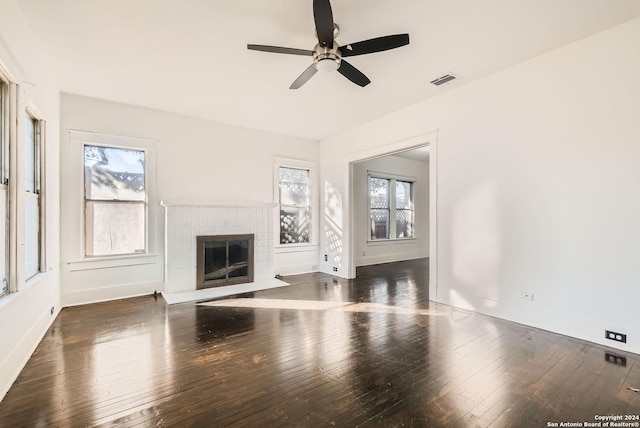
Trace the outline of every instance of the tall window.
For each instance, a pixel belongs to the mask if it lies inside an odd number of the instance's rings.
[[[85,256],[105,256],[146,253],[146,222],[148,201],[146,187],[146,151],[139,150],[91,145],[84,145],[84,158]]]
[[[306,243],[310,243],[311,224],[310,170],[306,169],[301,169],[285,167],[279,167],[279,195],[280,229],[279,233],[280,237],[279,243],[283,244]]]
[[[376,240],[414,238],[414,221],[413,182],[388,178],[369,176],[369,201],[370,227],[370,240]]]
[[[9,225],[7,212],[8,202],[8,164],[7,159],[9,135],[8,131],[9,127],[8,110],[9,105],[8,86],[6,82],[0,79],[0,296],[9,292],[8,281],[8,237]]]
[[[390,235],[389,233],[390,215],[390,197],[389,193],[390,185],[390,180],[381,178],[370,177],[370,207],[371,229],[371,239],[388,239]]]
[[[413,183],[411,182],[395,180],[395,205],[396,209],[395,214],[395,220],[396,238],[410,238],[414,236],[413,230],[414,220],[413,187]]]
[[[41,204],[40,189],[41,139],[41,123],[27,111],[25,114],[25,188],[26,192],[25,203],[25,278],[28,279],[40,272],[41,256]]]

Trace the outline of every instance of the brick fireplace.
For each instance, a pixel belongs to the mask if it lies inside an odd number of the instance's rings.
[[[233,235],[253,235],[253,281],[260,281],[274,278],[273,255],[273,218],[275,204],[253,204],[163,201],[162,204],[165,209],[165,290],[171,293],[196,290],[203,287],[198,287],[197,260],[198,256],[198,236]]]

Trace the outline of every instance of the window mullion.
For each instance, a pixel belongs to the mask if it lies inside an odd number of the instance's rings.
[[[389,231],[389,239],[395,239],[397,234],[396,231],[397,206],[396,203],[396,180],[392,178],[389,182],[389,191],[390,205],[389,224],[390,222]]]

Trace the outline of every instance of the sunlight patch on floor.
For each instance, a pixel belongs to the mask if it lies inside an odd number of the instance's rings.
[[[202,306],[221,307],[231,307],[273,309],[308,310],[326,311],[335,310],[346,312],[381,313],[409,315],[449,315],[449,311],[429,309],[407,308],[376,303],[364,302],[359,303],[353,302],[304,300],[276,299],[248,298],[237,298],[210,302],[198,303]]]

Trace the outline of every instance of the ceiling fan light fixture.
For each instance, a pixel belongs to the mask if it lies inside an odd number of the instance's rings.
[[[325,58],[316,62],[316,66],[317,70],[325,72],[331,72],[335,71],[339,68],[339,64],[337,60],[330,58]]]
[[[334,40],[334,46],[331,48],[322,47],[319,43],[315,47],[313,53],[313,58],[316,69],[320,71],[331,72],[338,70],[341,63],[341,55],[339,51],[339,46]]]

